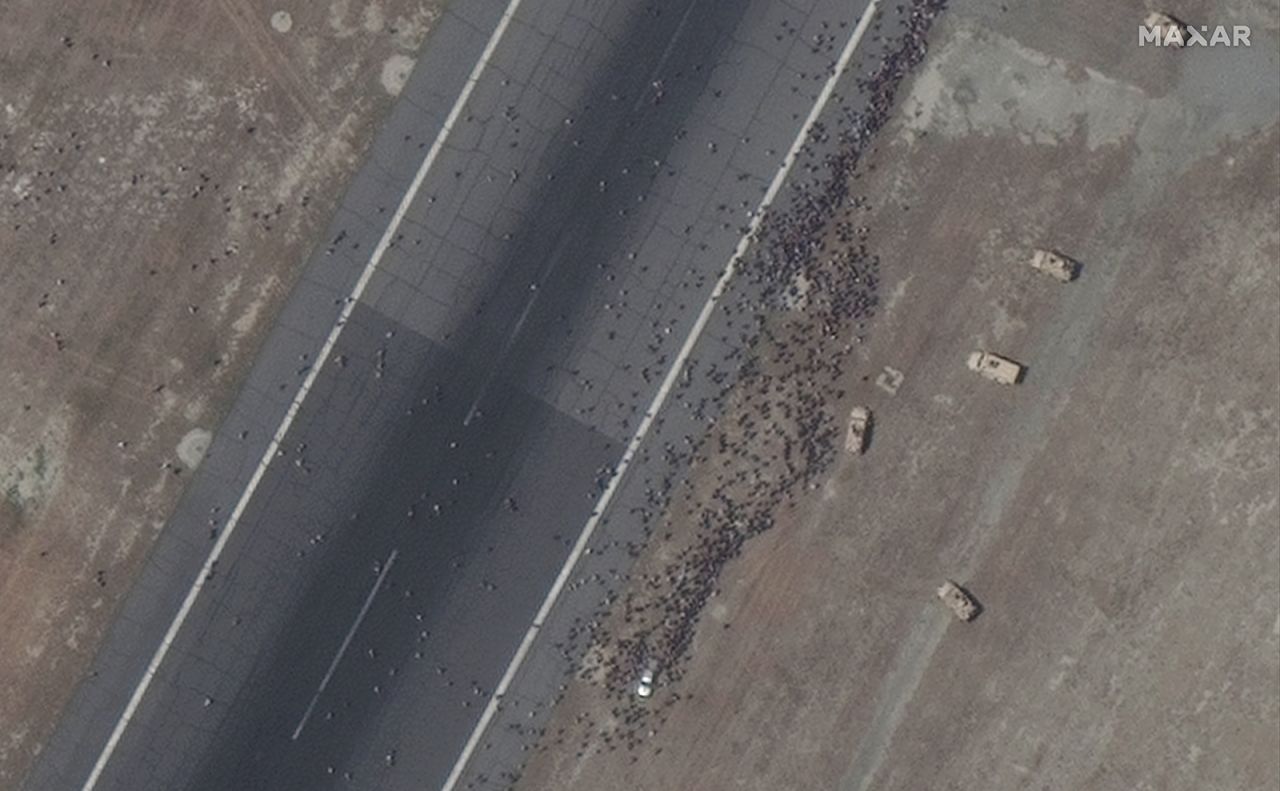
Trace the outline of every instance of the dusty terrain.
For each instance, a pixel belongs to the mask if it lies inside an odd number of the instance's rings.
[[[0,788],[20,779],[82,671],[120,598],[201,455],[266,329],[404,78],[441,4],[435,0],[261,4],[230,0],[195,5],[114,0],[105,3],[17,2],[0,9],[0,245],[0,304],[9,328],[0,341],[0,684]]]
[[[603,694],[597,674],[569,684],[517,785],[529,789],[1257,789],[1274,787],[1280,768],[1280,278],[1280,92],[1276,5],[1257,2],[1234,12],[1217,3],[1173,11],[1196,23],[1252,25],[1253,49],[1157,51],[1136,46],[1139,7],[1077,0],[1065,4],[956,2],[930,35],[930,54],[901,92],[896,118],[862,166],[857,190],[872,206],[854,216],[881,263],[881,303],[834,411],[866,403],[876,415],[868,454],[845,458],[729,565],[694,637],[692,657],[643,705]],[[968,372],[963,359],[974,348],[991,348],[1030,366],[1022,385],[1004,388]],[[1078,281],[1061,285],[1024,265],[1036,245],[1060,248],[1084,263]],[[955,621],[932,595],[944,577],[966,584],[985,609],[970,625]],[[657,569],[694,530],[678,511],[633,576]],[[694,491],[726,466],[711,452],[694,472]],[[904,373],[893,395],[875,383],[885,365]]]

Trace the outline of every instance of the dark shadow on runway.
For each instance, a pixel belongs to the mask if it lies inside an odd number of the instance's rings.
[[[483,704],[469,682],[491,690],[569,549],[554,534],[576,534],[592,505],[588,497],[597,467],[607,462],[609,442],[529,396],[509,390],[494,391],[493,400],[503,406],[464,427],[463,421],[486,370],[484,361],[460,357],[390,325],[380,316],[362,307],[353,316],[352,338],[375,344],[393,329],[393,342],[381,342],[387,364],[414,368],[410,382],[395,381],[393,416],[372,423],[367,440],[345,430],[343,443],[326,442],[325,420],[341,420],[350,405],[329,395],[338,383],[320,383],[299,425],[312,447],[305,472],[283,463],[267,474],[288,478],[307,477],[306,486],[323,491],[333,512],[329,521],[293,526],[300,544],[307,529],[325,534],[322,542],[309,545],[309,572],[295,583],[300,593],[276,638],[259,653],[253,677],[232,705],[191,789],[252,789],[319,788],[343,778],[326,774],[326,766],[343,766],[358,737],[408,682],[425,709],[413,727],[441,735],[441,743],[423,747],[437,758],[420,769],[445,770]],[[297,742],[290,738],[377,577],[376,565],[396,549],[397,559]],[[377,348],[348,349],[348,367],[327,369],[320,378],[372,377]],[[371,468],[354,471],[351,488],[344,492],[343,457],[361,451],[360,442],[378,443],[382,451]],[[273,498],[266,511],[255,516],[256,525],[299,518],[285,498]],[[549,476],[541,490],[523,490],[540,472]],[[518,497],[518,512],[508,508],[507,498]]]

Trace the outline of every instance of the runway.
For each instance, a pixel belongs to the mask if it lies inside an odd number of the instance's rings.
[[[457,0],[428,40],[413,75],[283,313],[181,505],[26,787],[120,789],[437,788],[454,778],[471,787],[502,787],[518,771],[520,743],[497,724],[475,730],[499,683],[673,365],[864,9],[835,3],[593,2],[558,0],[514,7]],[[675,381],[671,407],[655,417],[568,584],[504,693],[504,714],[542,715],[567,664],[556,639],[590,616],[645,534],[632,515],[682,471],[664,447],[691,443],[715,416],[697,405],[720,389],[733,364],[735,316],[714,313]],[[151,677],[145,674],[169,632],[173,639]],[[464,766],[457,759],[470,740],[479,747]]]

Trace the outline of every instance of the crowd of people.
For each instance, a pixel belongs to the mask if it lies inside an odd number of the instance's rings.
[[[888,120],[900,81],[925,55],[927,30],[945,4],[945,0],[916,0],[892,10],[874,29],[893,26],[870,69],[852,81],[854,90],[836,97],[836,118],[814,125],[792,173],[783,205],[766,216],[751,250],[740,263],[738,281],[721,304],[738,332],[735,373],[713,368],[703,372],[719,393],[710,409],[702,402],[697,411],[719,414],[702,442],[667,443],[662,450],[671,466],[697,469],[685,487],[671,474],[650,486],[646,505],[631,512],[644,523],[646,538],[670,544],[669,560],[600,583],[630,582],[622,593],[610,586],[595,613],[578,618],[558,648],[580,680],[600,686],[612,701],[608,719],[599,720],[584,712],[552,733],[532,726],[524,735],[543,750],[575,745],[579,756],[592,749],[638,749],[668,715],[664,708],[688,697],[679,687],[708,604],[718,593],[721,573],[749,539],[773,527],[780,511],[795,506],[799,496],[815,487],[841,449],[841,424],[833,409],[840,401],[853,350],[862,342],[879,299],[880,261],[867,245],[869,229],[857,220],[870,206],[870,198],[856,193],[860,162]],[[656,671],[663,692],[648,700],[635,696],[636,681],[645,670]],[[645,546],[631,543],[627,550],[637,558]]]

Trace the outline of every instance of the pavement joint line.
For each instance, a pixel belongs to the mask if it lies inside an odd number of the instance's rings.
[[[846,71],[858,46],[876,13],[879,0],[870,0],[774,177],[768,190],[753,213],[747,228],[679,351],[586,523],[537,613],[443,785],[440,791],[453,791],[485,733],[510,685],[526,658],[533,643],[559,597],[592,536],[657,415],[664,405],[692,351],[735,273],[739,263],[756,237],[768,210],[804,146],[815,123],[834,91],[836,84]]]
[[[317,703],[327,686],[359,627],[369,610],[376,595],[382,586],[398,554],[398,549],[393,549],[384,563],[376,581],[366,598],[353,624],[349,629],[310,702],[292,734],[291,740],[295,741],[299,738]]]
[[[169,651],[200,593],[211,578],[213,570],[255,492],[334,348],[341,333],[408,211],[445,144],[523,0],[510,0],[422,163],[410,184],[341,311],[338,321],[330,331],[315,361],[296,393],[242,494],[137,685],[82,787],[82,791],[94,791],[106,767]]]

